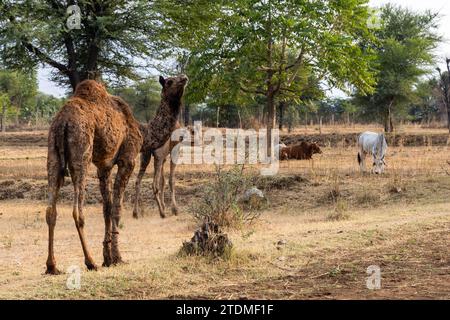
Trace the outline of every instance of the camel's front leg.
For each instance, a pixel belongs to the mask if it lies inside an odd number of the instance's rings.
[[[84,197],[85,193],[86,181],[86,175],[90,161],[90,159],[84,159],[82,165],[75,168],[71,167],[71,175],[74,188],[73,218],[78,232],[82,247],[85,259],[85,264],[89,270],[97,270],[97,267],[93,260],[88,248],[84,231],[85,219],[83,211]]]
[[[114,186],[113,196],[112,217],[112,239],[111,248],[112,260],[112,264],[117,264],[123,262],[120,254],[118,242],[119,234],[119,225],[120,221],[123,198],[124,191],[127,185],[134,168],[134,159],[132,160],[125,160],[127,161],[119,160],[118,163],[118,171],[115,179]]]
[[[170,163],[170,169],[169,184],[171,196],[171,200],[172,214],[177,215],[178,215],[178,208],[176,200],[175,189],[174,174],[175,176],[176,163],[173,162],[171,158]]]
[[[140,207],[139,209],[140,197],[141,183],[146,170],[150,162],[151,158],[151,153],[142,152],[141,155],[140,169],[138,175],[136,179],[135,188],[135,195],[134,204],[133,217],[138,220],[139,215]]]

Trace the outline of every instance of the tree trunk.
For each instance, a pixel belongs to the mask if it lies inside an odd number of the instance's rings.
[[[319,121],[319,134],[322,134],[322,122],[323,118],[324,117],[320,116]]]
[[[220,112],[220,106],[217,107],[216,116],[216,128],[219,128]]]
[[[184,109],[184,125],[185,127],[189,126],[190,120],[190,106],[189,104],[185,104]]]
[[[267,153],[270,157],[271,153],[272,130],[275,128],[276,122],[276,113],[275,98],[272,90],[269,90],[268,94],[267,95],[267,109],[268,113],[267,122]]]
[[[6,105],[4,102],[2,106],[1,123],[1,132],[6,132]]]
[[[281,131],[283,130],[284,118],[284,114],[285,104],[284,102],[280,102],[279,105],[279,130]]]
[[[75,90],[77,86],[81,81],[78,71],[74,70],[75,71],[71,71],[68,75],[71,86],[73,92],[75,92]]]
[[[446,81],[444,93],[445,95],[445,99],[447,111],[447,122],[449,133],[450,135],[450,98],[449,94],[450,80],[450,59],[448,58],[446,58],[447,74],[447,79],[443,79]]]
[[[450,107],[447,103],[447,120],[448,118],[447,122],[449,133],[450,135]]]
[[[385,120],[385,132],[393,132],[394,128],[393,120],[392,107],[393,104],[395,99],[393,98],[389,104],[387,110],[387,114]]]

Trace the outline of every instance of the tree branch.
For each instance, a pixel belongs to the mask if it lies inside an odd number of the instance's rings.
[[[240,90],[246,93],[257,94],[267,95],[266,94],[266,92],[262,90],[258,89],[253,89],[255,90],[246,88],[241,84],[240,85]]]
[[[38,57],[41,61],[46,63],[62,72],[62,73],[67,74],[69,73],[69,69],[63,64],[56,61],[52,59],[38,48],[33,45],[25,40],[21,40],[22,45],[31,53]]]

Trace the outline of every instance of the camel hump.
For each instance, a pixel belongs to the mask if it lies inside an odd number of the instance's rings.
[[[109,95],[104,85],[94,80],[85,80],[81,82],[80,82],[76,88],[74,95],[75,97],[79,97],[88,100],[94,101],[99,100],[106,99],[110,96]]]
[[[110,96],[113,101],[119,108],[126,117],[128,119],[134,119],[130,106],[120,97],[111,95],[112,96]]]

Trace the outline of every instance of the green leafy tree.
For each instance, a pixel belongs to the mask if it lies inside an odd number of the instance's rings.
[[[142,0],[127,1],[121,0],[99,1],[101,0],[63,1],[48,0],[40,1],[33,0],[27,1],[5,0],[0,3],[0,38],[1,58],[7,67],[25,70],[35,67],[39,64],[45,64],[53,69],[52,80],[74,89],[79,82],[87,78],[98,79],[101,75],[104,80],[116,81],[141,78],[137,70],[148,67],[153,52],[157,51],[154,39],[158,34],[159,19],[154,6],[154,1]],[[67,11],[68,7],[75,4],[79,6],[81,15],[80,28],[69,29],[66,22],[72,13]]]
[[[447,125],[450,133],[450,59],[446,58],[446,65],[447,71],[443,72],[442,72],[440,68],[436,68],[439,74],[439,79],[437,89],[438,87],[439,92],[447,112]]]
[[[432,120],[436,118],[439,114],[439,100],[441,99],[440,95],[437,91],[438,85],[438,80],[434,78],[426,79],[417,84],[414,91],[414,98],[409,109],[409,115],[412,121],[419,122],[425,125],[429,126]]]
[[[154,78],[150,78],[145,80],[139,81],[130,86],[123,86],[112,89],[112,93],[122,97],[132,107],[134,115],[138,120],[147,122],[154,117],[160,102],[160,97],[161,87],[158,81]]]
[[[420,78],[428,72],[433,62],[433,51],[441,40],[437,33],[437,14],[430,12],[419,13],[397,6],[387,5],[381,9],[382,27],[376,33],[379,43],[376,48],[378,57],[375,66],[379,71],[378,80],[375,91],[372,95],[365,96],[360,94],[356,101],[366,109],[364,113],[373,119],[382,119],[386,132],[393,132],[395,123],[395,117],[405,115],[409,104],[414,95],[414,86],[419,82]]]
[[[35,123],[37,127],[42,121],[42,124],[48,123],[48,122],[59,109],[63,103],[63,99],[57,98],[51,95],[46,94],[39,92],[35,99],[35,103],[34,108],[27,109],[25,113],[25,117],[31,120],[34,116]]]
[[[370,91],[374,81],[369,65],[371,59],[370,46],[365,45],[371,36],[367,26],[368,13],[366,0],[333,1],[261,0],[213,1],[173,1],[165,1],[167,9],[164,15],[168,27],[178,31],[178,45],[189,51],[198,63],[193,78],[208,84],[213,77],[220,78],[218,83],[227,82],[232,83],[227,87],[229,95],[243,92],[253,96],[262,94],[265,98],[268,130],[275,127],[277,97],[287,92],[297,94],[294,81],[302,68],[309,68],[318,79],[325,80],[334,86],[345,89],[351,84],[357,86],[363,91]],[[189,12],[189,17],[183,16],[180,12]]]
[[[33,69],[30,73],[22,73],[6,70],[0,70],[0,96],[2,96],[1,107],[1,131],[6,131],[6,126],[7,118],[15,117],[14,118],[17,125],[21,115],[26,115],[29,110],[34,109],[36,103],[35,98],[37,94],[37,82],[36,73]]]
[[[358,110],[358,107],[349,100],[343,100],[340,106],[346,117],[346,121],[347,125],[354,121],[354,116]]]

